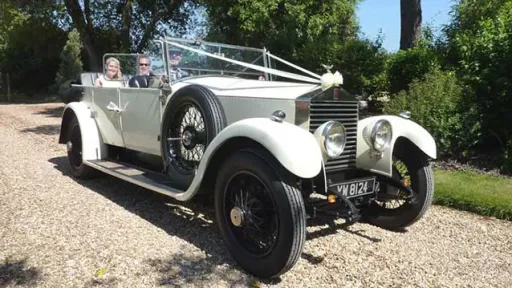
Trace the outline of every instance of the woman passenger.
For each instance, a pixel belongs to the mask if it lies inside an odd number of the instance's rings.
[[[120,64],[119,60],[113,57],[111,57],[106,60],[106,69],[105,74],[98,77],[95,82],[95,86],[110,87],[124,87]]]

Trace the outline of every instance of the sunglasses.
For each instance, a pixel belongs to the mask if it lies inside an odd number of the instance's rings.
[[[139,63],[139,66],[149,66],[149,64],[147,63]]]

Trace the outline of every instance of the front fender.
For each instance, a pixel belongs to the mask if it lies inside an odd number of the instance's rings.
[[[59,143],[67,143],[67,132],[69,123],[73,116],[76,117],[80,126],[82,141],[82,154],[83,160],[94,160],[103,159],[108,156],[108,151],[106,146],[103,141],[98,129],[95,119],[92,114],[91,111],[87,105],[81,102],[71,102],[65,106],[62,117],[61,128],[59,139]]]
[[[183,201],[190,199],[197,193],[212,158],[219,149],[229,140],[234,138],[243,137],[251,139],[257,142],[267,149],[283,166],[286,169],[296,176],[303,178],[312,178],[318,175],[322,169],[322,154],[319,145],[312,134],[300,127],[286,122],[276,122],[266,118],[250,118],[235,122],[222,130],[208,146],[203,156],[193,181],[186,192],[176,196],[176,199]]]
[[[319,144],[315,139],[313,135],[304,129],[286,122],[276,122],[266,118],[252,118],[238,121],[227,127],[211,142],[208,148],[214,150],[219,147],[226,141],[234,137],[244,137],[249,138],[259,143],[272,153],[281,164],[288,170],[295,175],[302,178],[312,178],[316,176],[320,173],[322,166],[322,156]]]
[[[408,139],[429,157],[434,159],[437,157],[436,144],[434,139],[428,131],[413,121],[396,116],[386,115],[366,118],[358,122],[358,128],[356,160],[356,166],[362,169],[369,170],[373,172],[388,176],[392,176],[392,155],[396,140],[400,137]],[[365,127],[381,119],[387,120],[391,123],[393,136],[388,149],[384,151],[381,156],[377,156],[371,153],[370,147],[363,138],[363,131]]]

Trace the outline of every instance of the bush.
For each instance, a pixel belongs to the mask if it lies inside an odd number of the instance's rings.
[[[469,142],[470,140],[464,139],[467,135],[461,133],[465,124],[466,114],[459,113],[459,109],[462,95],[462,89],[458,82],[456,75],[452,72],[446,72],[437,69],[425,75],[424,80],[416,79],[412,81],[409,91],[401,91],[396,95],[392,96],[390,101],[384,107],[384,113],[393,114],[397,114],[401,111],[406,110],[410,111],[412,115],[411,119],[424,127],[432,134],[437,144],[438,152],[441,155],[447,155],[464,147],[464,141]],[[464,131],[465,134],[470,131]]]
[[[395,94],[403,90],[407,90],[410,84],[416,79],[423,80],[426,74],[434,70],[439,68],[440,64],[435,51],[427,47],[422,45],[406,50],[401,50],[394,54],[389,61],[388,68],[389,91],[391,94]]]
[[[60,60],[58,55],[65,43],[66,35],[62,30],[48,19],[39,19],[32,16],[20,25],[13,28],[8,34],[8,42],[4,51],[1,65],[3,72],[10,73],[11,81],[11,90],[26,93],[39,93],[44,91],[54,82]]]
[[[352,39],[345,41],[338,57],[333,71],[338,70],[342,73],[344,80],[344,88],[348,91],[357,95],[361,95],[365,98],[379,92],[388,90],[388,84],[387,80],[386,67],[389,56],[387,52],[382,47],[382,39],[378,38],[375,42],[365,39]]]
[[[56,81],[57,85],[59,85],[63,82],[72,78],[76,78],[83,70],[82,62],[80,56],[82,46],[79,33],[76,31],[70,31],[68,34],[68,39],[60,55],[60,60],[61,60],[58,73],[57,72]]]
[[[448,58],[467,88],[468,94],[467,101],[475,108],[477,117],[481,124],[481,138],[478,149],[485,154],[500,154],[502,169],[510,171],[512,167],[511,159],[512,145],[512,83],[512,0],[470,0],[460,2],[453,11],[453,22],[445,28],[447,39],[446,43]]]

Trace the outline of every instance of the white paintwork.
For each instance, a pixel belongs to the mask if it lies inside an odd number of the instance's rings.
[[[217,95],[239,97],[269,98],[276,99],[295,99],[319,87],[319,85],[314,84],[271,81],[263,81],[230,77],[222,76],[205,76],[201,77],[197,77],[185,78],[178,82],[172,85],[173,93],[184,86],[192,84],[199,84],[209,89]]]
[[[90,90],[93,96],[93,101],[89,103],[92,109],[96,114],[95,118],[104,143],[121,147],[125,147],[124,139],[123,139],[121,131],[121,113],[116,111],[110,110],[107,107],[112,103],[121,108],[120,101],[120,97],[119,88],[105,87],[94,87]]]
[[[120,98],[122,112],[120,113],[122,134],[126,148],[155,155],[161,155],[160,146],[158,139],[158,135],[160,134],[162,107],[159,97],[160,93],[160,89],[152,89],[120,88]]]
[[[258,142],[271,152],[282,165],[292,173],[303,178],[312,178],[316,176],[320,173],[322,166],[322,157],[320,147],[312,134],[295,125],[284,122],[280,123],[272,121],[268,118],[250,118],[236,122],[222,130],[210,144],[206,150],[193,181],[187,191],[173,196],[176,200],[185,201],[191,199],[199,189],[203,177],[210,160],[217,150],[228,140],[234,137],[248,137]]]
[[[295,106],[296,104],[294,100],[284,99],[280,99],[241,97],[220,96],[218,98],[222,105],[226,116],[228,125],[240,120],[248,118],[253,118],[270,117],[271,114],[277,110],[282,110],[286,115],[285,121],[294,125],[295,117]]]
[[[78,102],[72,102],[67,104],[64,110],[64,114],[69,108],[73,111],[77,118],[80,126],[82,141],[82,156],[83,160],[96,160],[106,158],[108,154],[107,148],[100,134],[95,120],[91,116],[91,110],[84,103]]]
[[[436,158],[436,144],[431,134],[422,127],[413,121],[396,116],[386,115],[382,116],[368,117],[358,122],[356,162],[356,167],[359,168],[369,170],[373,172],[388,176],[392,176],[392,154],[394,145],[398,137],[404,137],[408,139],[422,150],[425,154],[434,159]],[[391,123],[393,136],[389,146],[383,153],[381,158],[371,153],[370,147],[363,138],[363,131],[366,126],[381,119],[386,119]]]

